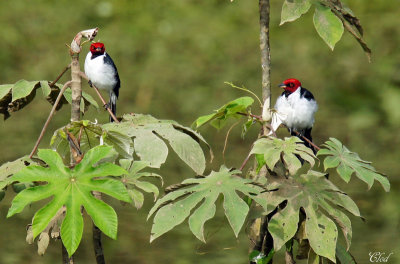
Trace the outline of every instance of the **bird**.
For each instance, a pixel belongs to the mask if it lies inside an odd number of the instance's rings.
[[[292,136],[298,136],[304,143],[308,147],[312,149],[315,154],[317,152],[312,145],[304,140],[301,136],[303,136],[312,142],[311,132],[314,124],[314,115],[318,109],[318,105],[312,93],[308,90],[304,88],[299,80],[293,78],[289,78],[284,81],[278,86],[284,89],[283,93],[278,97],[274,107],[277,113],[276,118],[273,118],[271,126],[276,129],[279,127],[280,123],[283,123],[288,129]]]
[[[116,105],[119,94],[120,84],[120,80],[117,68],[109,54],[105,51],[105,47],[103,43],[99,42],[91,43],[90,50],[86,57],[84,67],[85,73],[89,79],[89,83],[92,87],[92,84],[99,89],[105,90],[109,92],[110,98],[109,102],[108,107],[110,107],[113,114],[116,115]],[[110,122],[114,121],[110,115]]]

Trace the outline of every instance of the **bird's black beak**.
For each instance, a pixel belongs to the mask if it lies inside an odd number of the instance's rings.
[[[277,86],[284,89],[287,87],[284,83],[283,83],[282,83]]]

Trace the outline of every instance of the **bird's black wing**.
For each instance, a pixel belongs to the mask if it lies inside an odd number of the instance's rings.
[[[304,98],[310,101],[311,100],[315,100],[313,94],[308,90],[302,87],[301,88],[300,93],[300,97],[303,98]]]
[[[113,89],[113,91],[118,99],[119,94],[120,82],[120,80],[117,68],[114,63],[111,57],[110,57],[107,52],[104,57],[104,63],[107,64],[111,65],[114,70],[114,75],[117,80],[117,82]]]

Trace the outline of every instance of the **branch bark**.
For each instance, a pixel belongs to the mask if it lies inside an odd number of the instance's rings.
[[[259,0],[260,24],[260,45],[261,57],[262,79],[262,96],[264,103],[263,108],[268,108],[266,110],[270,108],[271,104],[271,89],[270,66],[271,65],[270,58],[269,32],[270,10],[270,0]]]
[[[105,264],[105,260],[103,251],[102,247],[101,236],[102,233],[100,229],[94,224],[93,225],[92,229],[93,235],[93,243],[96,261],[97,264]],[[94,197],[100,200],[102,200],[101,193],[96,191],[93,192]]]
[[[71,43],[70,47],[71,65],[71,79],[70,83],[72,92],[71,113],[71,121],[80,121],[80,104],[82,95],[82,91],[80,71],[79,56],[81,49],[81,42],[82,38],[86,38],[92,41],[97,34],[98,28],[93,29],[85,30],[80,32],[76,35]],[[62,249],[63,263],[68,264],[73,264],[74,260],[73,256],[69,256],[63,244],[62,245]],[[71,166],[74,166],[76,163],[73,157],[72,158],[73,149],[71,149]]]
[[[269,120],[270,114],[269,114],[271,106],[271,96],[270,57],[269,32],[270,10],[270,0],[259,0],[260,26],[260,47],[261,57],[262,79],[262,97],[264,102],[262,112],[262,116],[265,121]],[[271,234],[268,231],[268,221],[272,215],[262,217],[259,228],[253,224],[252,228],[259,231],[256,237],[251,239],[256,242],[252,249],[265,253],[263,254],[269,257],[271,252],[273,255],[273,243]],[[264,124],[261,131],[260,136],[267,135],[270,126]],[[259,175],[264,174],[265,176],[268,172],[264,169],[261,169]],[[271,260],[267,260],[267,264],[272,264],[272,257]]]

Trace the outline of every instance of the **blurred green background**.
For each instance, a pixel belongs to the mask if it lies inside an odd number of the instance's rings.
[[[258,1],[230,0],[170,0],[158,1],[118,0],[112,1],[44,0],[28,1],[0,1],[0,84],[13,83],[20,79],[35,80],[53,80],[70,61],[66,45],[81,30],[96,27],[100,28],[97,40],[101,40],[117,65],[122,83],[118,105],[118,113],[134,112],[151,114],[158,118],[172,119],[189,126],[197,116],[210,113],[226,102],[245,94],[224,84],[225,80],[245,86],[260,95],[261,78],[258,31]],[[357,42],[346,32],[333,53],[317,34],[313,26],[311,12],[294,22],[279,27],[282,0],[271,0],[271,40],[273,99],[282,91],[275,86],[286,78],[293,77],[300,79],[305,87],[312,91],[320,104],[313,132],[314,142],[321,144],[330,137],[338,138],[349,148],[366,160],[371,160],[377,169],[387,174],[392,184],[392,191],[386,194],[377,182],[369,192],[366,185],[355,178],[347,185],[334,174],[330,178],[352,197],[358,204],[366,222],[353,218],[353,241],[351,250],[359,263],[369,263],[369,252],[393,253],[388,263],[400,263],[400,216],[399,212],[400,130],[400,6],[398,1],[356,0],[346,2],[360,19],[365,31],[365,38],[373,51],[372,64],[368,62]],[[204,245],[193,237],[186,223],[149,244],[151,221],[146,222],[146,214],[153,202],[149,194],[140,212],[130,206],[123,206],[114,201],[109,201],[116,209],[120,219],[118,240],[103,239],[107,263],[246,263],[249,242],[244,231],[239,238],[235,238],[220,210],[217,218],[206,225],[208,243]],[[61,261],[59,241],[52,242],[45,256],[41,257],[36,254],[36,245],[25,244],[25,227],[40,204],[35,204],[10,219],[5,218],[13,193],[9,190],[5,199],[0,204],[0,263],[57,263]],[[36,99],[22,111],[15,113],[6,121],[0,121],[0,163],[13,160],[30,152],[51,107],[38,92]],[[231,134],[225,156],[226,166],[239,167],[257,133],[255,128],[243,141],[240,137],[240,129],[235,129]],[[160,172],[165,178],[166,185],[178,182],[195,174],[172,154]],[[222,151],[227,128],[219,132],[207,127],[200,130],[213,147],[216,157],[208,169],[216,169],[224,162]],[[84,238],[76,255],[76,263],[94,263],[91,241],[91,223],[86,219]],[[46,148],[53,130],[69,122],[69,106],[64,106],[51,123],[41,147]],[[84,118],[106,122],[109,118],[104,111],[91,109]],[[89,46],[85,46],[81,59],[82,63]],[[84,89],[93,95],[88,85],[84,84]],[[60,82],[66,82],[68,74]]]

